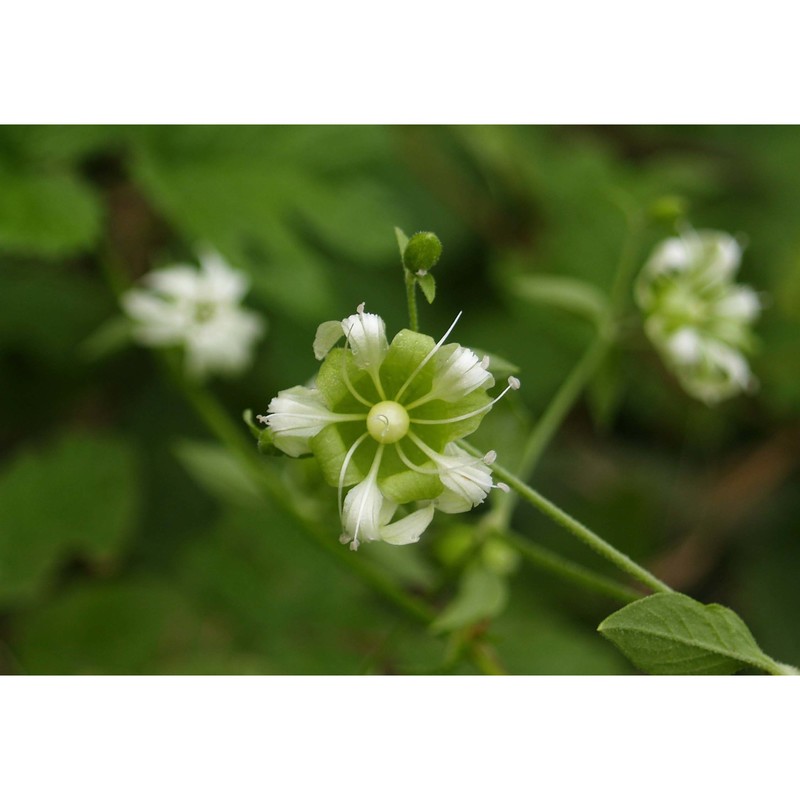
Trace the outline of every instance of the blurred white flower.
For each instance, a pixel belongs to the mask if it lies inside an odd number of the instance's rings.
[[[182,346],[185,351],[187,372],[201,378],[212,373],[233,375],[245,369],[251,361],[254,342],[264,333],[265,325],[259,314],[239,307],[249,287],[246,276],[228,265],[218,253],[204,250],[200,257],[200,268],[181,264],[151,272],[142,279],[142,287],[129,290],[120,298],[123,308],[134,324],[133,335],[141,344],[151,347]]]
[[[741,261],[741,247],[733,237],[723,231],[689,231],[661,242],[654,250],[639,276],[636,288],[637,301],[645,316],[645,331],[681,384],[689,394],[711,405],[752,388],[756,385],[745,355],[754,347],[751,325],[760,313],[761,303],[754,289],[733,283]]]

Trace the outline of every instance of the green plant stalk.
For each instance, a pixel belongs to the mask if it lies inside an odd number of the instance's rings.
[[[416,292],[416,278],[408,269],[404,268],[405,283],[409,317],[409,328],[415,332],[419,332],[419,325]]]
[[[521,496],[525,500],[607,560],[648,587],[657,592],[672,592],[671,588],[606,541],[526,484],[505,468],[495,462],[492,466],[493,473]],[[462,440],[460,444],[469,452],[479,458],[484,454],[469,443]]]
[[[530,476],[545,450],[602,362],[610,348],[611,340],[599,333],[581,357],[559,389],[529,435],[517,472],[526,479]],[[501,530],[507,529],[510,524],[519,496],[511,493],[498,497],[496,505],[490,514],[492,525]]]
[[[355,571],[364,582],[418,620],[428,624],[435,618],[435,612],[422,602],[408,595],[365,560],[351,556],[350,551],[341,548],[329,535],[329,531],[313,523],[299,512],[286,493],[278,488],[272,481],[253,443],[233,422],[212,396],[199,386],[189,384],[180,377],[173,374],[173,378],[178,384],[187,400],[210,429],[239,459],[276,505],[302,523],[303,527],[316,543],[351,570]]]
[[[503,534],[503,539],[516,549],[518,553],[536,567],[585,588],[626,604],[642,598],[643,593],[552,552],[511,531],[507,531]]]

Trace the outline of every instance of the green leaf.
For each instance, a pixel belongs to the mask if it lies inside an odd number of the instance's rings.
[[[513,294],[533,303],[552,306],[598,323],[607,313],[608,301],[604,293],[595,286],[585,281],[569,277],[552,275],[515,275],[510,280],[510,289]]]
[[[264,504],[263,496],[253,478],[227,450],[219,445],[202,442],[184,440],[173,446],[175,455],[190,475],[211,494],[224,502],[245,507],[258,507]]]
[[[100,232],[101,218],[100,204],[90,189],[69,175],[42,175],[1,172],[0,177],[0,248],[18,253],[49,256],[73,253],[91,247]]]
[[[435,280],[431,274],[427,273],[416,278],[417,282],[421,289],[428,303],[431,305],[434,301],[436,293],[436,285]]]
[[[21,453],[0,478],[0,603],[22,602],[30,600],[42,591],[60,563],[77,555],[99,562],[107,561],[117,555],[133,527],[138,503],[138,481],[134,456],[125,442],[116,438],[71,434],[44,451]]]
[[[98,361],[113,355],[120,351],[132,343],[132,324],[130,320],[122,316],[118,316],[107,321],[85,340],[80,346],[79,351],[87,361]]]
[[[652,674],[732,674],[746,667],[755,667],[771,673],[776,663],[762,652],[746,625],[731,609],[717,604],[704,605],[687,596],[676,593],[659,593],[634,602],[606,618],[598,628],[600,633],[615,644],[639,669]]]
[[[403,251],[403,261],[406,268],[416,275],[430,271],[440,259],[442,252],[442,244],[436,235],[430,232],[420,232],[411,237]]]
[[[496,573],[480,563],[474,563],[464,571],[457,595],[431,625],[431,630],[435,632],[451,631],[498,615],[505,607],[508,597],[506,581]]]
[[[403,231],[399,227],[395,227],[395,233],[397,240],[398,246],[400,251],[401,259],[403,258],[409,240]]]

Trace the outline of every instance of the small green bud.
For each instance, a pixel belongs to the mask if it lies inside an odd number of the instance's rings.
[[[404,266],[414,274],[425,274],[435,266],[442,254],[442,244],[435,234],[428,232],[420,232],[411,237],[406,246],[403,255]]]
[[[654,201],[649,210],[651,216],[655,221],[662,222],[672,225],[677,221],[686,217],[689,209],[688,201],[684,198],[678,195],[665,195]]]

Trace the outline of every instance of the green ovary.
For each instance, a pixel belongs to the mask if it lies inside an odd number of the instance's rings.
[[[382,444],[391,444],[401,440],[409,431],[409,416],[404,407],[395,401],[383,401],[373,406],[368,414],[366,422],[367,429],[372,438]]]

